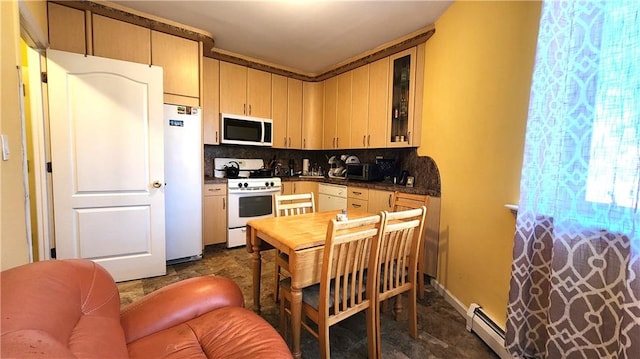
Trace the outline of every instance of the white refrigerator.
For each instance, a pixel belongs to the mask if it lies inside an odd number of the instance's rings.
[[[203,173],[202,162],[203,150],[201,128],[201,109],[196,107],[164,104],[164,130],[165,194],[165,223],[166,245],[166,259],[169,264],[202,259],[202,189]]]

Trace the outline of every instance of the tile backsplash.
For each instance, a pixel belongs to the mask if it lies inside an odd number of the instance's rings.
[[[328,159],[332,156],[338,156],[343,154],[356,156],[364,163],[376,163],[376,158],[380,156],[385,159],[391,159],[395,161],[397,171],[407,170],[410,176],[415,176],[415,187],[423,188],[439,195],[441,191],[439,171],[436,164],[430,157],[418,156],[416,148],[386,149],[364,149],[342,150],[299,150],[277,149],[268,147],[223,145],[205,145],[204,152],[205,152],[204,171],[205,177],[213,177],[213,161],[215,157],[234,158],[258,158],[263,159],[266,165],[274,158],[286,168],[290,159],[294,159],[295,171],[301,171],[302,159],[308,159],[312,168],[315,163],[326,172],[329,168]]]

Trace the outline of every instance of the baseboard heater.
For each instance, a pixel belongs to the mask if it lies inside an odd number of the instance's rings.
[[[466,314],[467,318],[466,323],[466,329],[470,332],[475,332],[501,359],[514,358],[507,351],[504,344],[505,338],[505,331],[497,325],[482,309],[478,304],[472,303],[469,307]]]

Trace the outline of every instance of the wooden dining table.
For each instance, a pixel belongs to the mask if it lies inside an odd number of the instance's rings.
[[[247,246],[247,251],[252,254],[253,276],[253,311],[260,312],[261,251],[276,248],[289,256],[289,270],[291,277],[291,309],[292,353],[295,358],[301,358],[300,343],[300,338],[302,302],[302,288],[315,284],[320,282],[323,254],[328,224],[331,219],[335,219],[340,210],[333,211],[317,212],[299,215],[267,218],[248,221],[246,234]],[[349,219],[366,217],[374,214],[358,210],[350,210],[347,214]]]

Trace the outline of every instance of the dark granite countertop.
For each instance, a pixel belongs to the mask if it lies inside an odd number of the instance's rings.
[[[285,177],[280,177],[282,182],[303,181],[309,181],[323,183],[339,184],[348,186],[366,188],[390,191],[396,191],[415,194],[426,194],[426,195],[438,197],[439,194],[420,187],[408,187],[386,182],[368,182],[349,180],[334,178],[319,178],[292,176]],[[205,184],[212,184],[227,183],[227,178],[218,178],[206,176],[204,177]]]

